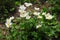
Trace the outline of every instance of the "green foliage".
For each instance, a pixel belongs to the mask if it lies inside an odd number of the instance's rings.
[[[49,0],[49,4],[51,4],[51,11],[55,13],[60,13],[60,10],[59,12],[60,8],[59,9],[60,5],[60,0]]]
[[[36,3],[36,0],[22,0],[24,1],[20,0],[0,0],[0,22],[5,22],[5,19],[11,15],[13,15],[16,11],[15,10],[19,5],[24,3],[25,2],[29,2]]]
[[[54,4],[54,6],[51,8],[51,11],[52,11],[54,18],[50,20],[47,20],[44,15],[42,15],[42,13],[41,14],[40,16],[42,16],[42,18],[41,19],[37,19],[37,17],[36,16],[31,17],[30,19],[27,20],[24,18],[17,17],[12,21],[14,23],[12,24],[11,28],[6,28],[6,30],[7,32],[6,32],[6,35],[4,35],[2,34],[2,30],[0,29],[0,39],[4,40],[3,39],[6,39],[6,40],[49,40],[52,39],[54,37],[54,38],[57,38],[59,36],[58,33],[60,32],[60,23],[57,21],[57,19],[56,19],[56,14],[55,13],[58,12],[58,8],[59,8],[59,2],[57,0],[54,2],[54,0],[49,1],[52,2],[52,6]],[[35,3],[36,1],[35,0],[24,0],[22,1],[22,0],[6,0],[4,1],[4,0],[0,0],[0,4],[1,6],[0,6],[0,11],[1,11],[0,13],[2,13],[0,14],[1,15],[1,18],[0,21],[3,21],[4,20],[4,18],[7,18],[9,15],[8,15],[9,13],[14,13],[15,12],[16,6],[19,6],[20,4],[23,4],[24,2],[34,2]],[[47,12],[47,9],[46,8],[43,8],[42,12]],[[36,25],[41,24],[41,27],[38,28],[36,28]],[[2,15],[3,15],[3,18]],[[11,2],[13,2],[11,3]],[[54,7],[56,7],[54,8]],[[53,2],[54,2],[54,3]],[[60,10],[60,9],[59,9]],[[52,14],[51,14],[52,15]]]
[[[49,20],[45,19],[45,17],[41,18],[43,19],[38,19],[35,17],[31,18],[27,20],[24,18],[20,19],[22,18],[17,17],[14,21],[13,19],[13,23],[11,27],[12,28],[9,28],[7,29],[8,33],[5,38],[7,39],[5,40],[44,40],[42,39],[49,40],[53,38],[53,37],[57,38],[58,37],[57,33],[58,34],[59,31],[60,33],[60,25],[57,21],[55,16],[53,19]],[[37,28],[36,27],[37,24],[41,24],[42,25],[41,27]],[[55,15],[55,14],[54,13],[54,15]],[[41,23],[41,22],[42,22],[43,23]]]
[[[0,0],[0,22],[4,22],[4,21],[8,16],[9,18],[9,14],[12,14],[14,12],[16,5],[15,6],[15,1],[13,0]],[[11,4],[11,2],[12,2],[12,3]]]

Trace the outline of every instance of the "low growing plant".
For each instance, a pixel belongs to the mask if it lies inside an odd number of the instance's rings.
[[[20,5],[19,10],[19,16],[21,17],[17,17],[15,18],[16,17],[11,17],[7,19],[5,24],[7,29],[6,28],[7,32],[7,33],[5,37],[6,40],[52,40],[53,37],[56,38],[58,37],[57,33],[60,32],[60,26],[56,18],[56,14],[51,15],[53,14],[47,12],[47,11],[43,9],[40,11],[40,8],[36,7],[31,8],[33,9],[28,9],[30,8],[34,5],[31,3],[24,3],[24,5]]]

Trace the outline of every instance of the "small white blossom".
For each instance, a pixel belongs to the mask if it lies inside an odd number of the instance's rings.
[[[27,11],[23,10],[19,10],[20,13],[25,13]]]
[[[34,12],[33,14],[37,16],[40,15],[40,12]]]
[[[38,11],[39,9],[40,8],[34,7],[34,9]]]
[[[10,17],[11,20],[15,19],[14,18],[14,16]]]
[[[28,12],[24,11],[20,13],[20,17],[25,17],[30,13]]]
[[[43,12],[42,15],[46,15],[46,12]]]
[[[11,27],[12,24],[11,19],[7,19],[5,24],[7,28]]]
[[[35,27],[38,28],[39,28],[43,25],[40,24]]]
[[[39,15],[37,18],[41,18],[43,17]]]
[[[27,14],[26,19],[30,19],[32,17],[28,15]]]
[[[20,10],[19,8],[18,12],[20,12],[24,10]]]
[[[7,28],[10,28],[12,24],[12,22],[11,21],[15,18],[13,16],[8,19],[6,19],[6,23],[5,24]]]
[[[20,5],[19,10],[25,10],[27,8],[23,5]]]
[[[32,3],[26,3],[28,2],[24,3],[26,7],[32,6]]]
[[[45,18],[49,20],[53,18],[55,16],[53,16],[49,13],[48,12],[45,16]]]

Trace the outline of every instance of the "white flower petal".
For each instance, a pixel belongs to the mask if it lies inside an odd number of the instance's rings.
[[[26,19],[30,19],[32,17],[28,15],[27,14]]]
[[[20,17],[26,17],[29,13],[30,12],[26,12],[24,13],[20,13]]]
[[[32,3],[26,3],[28,2],[24,3],[26,7],[28,7],[32,5]]]
[[[46,12],[43,12],[42,15],[46,15]]]
[[[21,10],[25,10],[27,8],[23,5],[20,5],[19,9]]]
[[[15,19],[14,18],[14,16],[10,17],[11,20]]]
[[[53,18],[53,16],[49,13],[48,12],[45,16],[45,18],[49,20]]]
[[[40,24],[36,26],[36,28],[40,28],[42,25],[41,26]]]
[[[5,24],[7,28],[11,27],[12,23],[10,22],[11,23],[6,22]]]
[[[7,20],[5,21],[10,23],[12,21],[9,19],[5,19]]]
[[[40,12],[35,12],[32,14],[36,15],[40,15]]]
[[[19,10],[20,13],[23,14],[27,12],[23,10]]]
[[[40,8],[34,7],[34,9],[38,11],[39,9]]]
[[[8,18],[10,19],[6,19],[6,24],[5,22],[6,27],[9,27],[7,28],[11,27],[12,23],[11,20],[15,18],[13,17]]]
[[[39,15],[37,18],[41,18],[43,17]]]

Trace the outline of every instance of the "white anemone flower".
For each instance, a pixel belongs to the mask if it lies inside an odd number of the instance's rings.
[[[19,9],[21,10],[25,10],[27,8],[23,5],[20,5]]]
[[[40,15],[40,12],[34,12],[33,14],[37,16]]]
[[[19,10],[20,13],[25,13],[27,11],[23,10]]]
[[[38,11],[39,9],[40,8],[34,7],[34,9]]]
[[[28,3],[26,2],[24,3],[26,7],[32,6],[32,3]]]
[[[5,24],[7,28],[10,28],[12,24],[11,19],[6,19],[6,23]]]
[[[10,20],[13,20],[14,18],[14,16],[10,17]]]
[[[12,24],[12,22],[11,22],[14,18],[14,16],[13,16],[8,19],[6,19],[6,23],[5,24],[7,28],[10,28]]]
[[[38,17],[37,15],[37,18],[41,18],[43,17],[39,15]]]
[[[43,25],[40,24],[35,27],[38,28],[39,28]]]
[[[32,17],[28,15],[27,14],[26,19],[30,19]]]
[[[20,13],[20,17],[25,17],[30,13],[28,12],[24,11]]]
[[[53,16],[49,13],[48,12],[45,16],[45,18],[49,20],[53,18],[55,16]]]
[[[43,12],[42,15],[46,15],[46,12]]]

